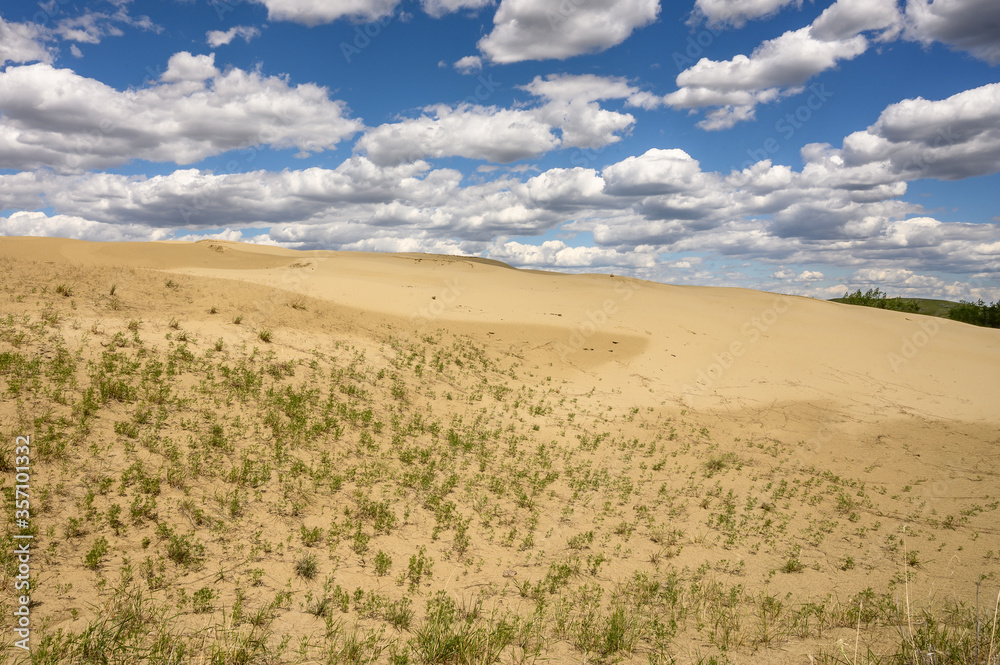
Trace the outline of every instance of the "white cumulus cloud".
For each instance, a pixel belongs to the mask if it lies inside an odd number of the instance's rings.
[[[873,125],[864,131],[853,133],[844,139],[842,152],[832,154],[850,167],[881,165],[885,171],[907,179],[927,177],[951,180],[1000,172],[1000,83],[993,83],[959,93],[942,100],[907,99],[887,107]]]
[[[268,9],[269,20],[294,22],[309,26],[314,26],[333,22],[340,19],[361,20],[372,21],[392,15],[400,0],[254,0]]]
[[[292,86],[285,80],[235,68],[222,73],[214,66],[214,56],[182,52],[172,56],[159,82],[147,88],[118,91],[96,80],[45,64],[10,67],[0,73],[0,168],[25,169],[48,167],[63,171],[116,166],[133,159],[186,164],[230,150],[268,146],[276,148],[296,148],[303,154],[329,149],[364,126],[348,116],[345,104],[329,98],[327,89],[311,84]]]
[[[533,107],[509,109],[465,103],[456,106],[440,105],[425,107],[421,116],[384,124],[368,130],[356,144],[356,149],[378,164],[390,164],[427,158],[456,156],[502,163],[535,157],[558,148],[597,148],[619,141],[621,133],[631,128],[636,120],[632,115],[602,108],[595,100],[621,97],[639,104],[649,104],[644,92],[625,83],[624,79],[566,75],[543,79],[539,77],[521,88],[540,98],[540,103]]]
[[[421,5],[424,11],[432,17],[439,18],[447,14],[463,10],[477,10],[492,3],[492,0],[421,0]]]
[[[937,41],[967,52],[993,65],[1000,64],[1000,3],[993,0],[918,0],[907,0],[905,13],[906,37],[928,44]]]
[[[696,0],[695,7],[692,17],[694,21],[705,19],[711,26],[730,25],[737,28],[741,27],[749,20],[771,16],[787,6],[793,4],[800,7],[803,0]]]
[[[482,70],[482,61],[479,56],[471,55],[469,56],[465,56],[454,63],[454,68],[459,72],[463,74],[469,74]]]
[[[222,45],[227,45],[231,43],[234,38],[239,37],[248,43],[252,39],[260,35],[260,30],[251,26],[235,26],[226,31],[213,30],[206,33],[206,42],[210,47],[215,48]]]
[[[37,62],[52,63],[56,51],[44,43],[47,36],[44,30],[35,24],[27,23],[8,22],[0,15],[0,67],[9,62],[20,63]]]
[[[583,54],[603,51],[626,40],[635,30],[651,23],[657,18],[660,9],[658,0],[566,0],[559,2],[548,0],[502,0],[495,14],[493,31],[478,42],[479,49],[492,61],[498,63],[511,63],[529,60],[565,59]]]
[[[726,61],[716,61],[703,58],[680,73],[675,80],[680,89],[663,97],[669,105],[678,109],[696,109],[716,106],[699,125],[704,130],[728,129],[740,122],[755,119],[755,107],[801,91],[804,84],[817,75],[864,53],[870,46],[870,39],[883,40],[892,38],[898,31],[901,19],[894,0],[839,0],[830,6],[810,25],[762,42],[750,55],[739,54]]]

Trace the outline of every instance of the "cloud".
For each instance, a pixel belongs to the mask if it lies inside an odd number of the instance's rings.
[[[680,109],[693,109],[708,106],[723,106],[726,111],[710,116],[709,120],[698,124],[704,129],[720,129],[729,128],[738,121],[752,119],[754,106],[772,101],[800,86],[817,74],[835,66],[839,61],[856,57],[868,48],[868,40],[861,35],[830,41],[816,39],[807,26],[764,42],[749,56],[739,55],[728,61],[714,61],[704,58],[678,75],[676,81],[680,89],[665,96],[665,100],[670,106]]]
[[[37,212],[0,223],[7,231],[85,237],[153,236],[157,229],[270,228],[261,239],[302,248],[363,249],[481,253],[516,264],[547,267],[621,266],[653,277],[658,254],[683,254],[688,265],[695,265],[706,255],[812,267],[794,273],[777,270],[772,277],[797,284],[818,284],[822,265],[861,269],[873,266],[927,272],[1000,275],[1000,223],[946,223],[920,213],[919,207],[894,200],[898,190],[856,189],[829,173],[849,168],[830,162],[802,172],[764,162],[728,175],[704,171],[683,151],[653,151],[609,165],[602,174],[585,168],[549,169],[524,181],[507,175],[485,182],[467,182],[455,169],[433,169],[427,162],[383,166],[357,154],[334,169],[312,168],[296,171],[219,174],[192,168],[150,178],[106,173],[59,175],[49,172],[0,175],[0,208],[34,208]],[[592,232],[596,246],[576,248],[563,244],[511,244],[503,238],[525,235],[537,236],[560,226],[569,233]]]
[[[660,9],[658,0],[566,0],[557,3],[550,0],[502,0],[494,16],[494,26],[491,33],[478,42],[479,49],[493,62],[506,64],[530,60],[565,59],[583,54],[600,52],[623,42],[635,30],[651,23],[656,19]]]
[[[374,21],[392,15],[400,0],[338,0],[334,2],[327,0],[254,0],[268,9],[268,19],[274,21],[286,21],[298,23],[308,26],[315,26],[333,22],[340,19]]]
[[[882,30],[874,39],[889,39],[898,29],[900,18],[894,0],[839,0],[826,9],[811,25],[763,42],[748,56],[740,54],[727,61],[715,61],[703,58],[677,75],[678,90],[665,96],[663,100],[676,109],[693,109],[715,107],[698,126],[707,131],[727,129],[742,121],[753,120],[755,107],[801,91],[804,84],[815,76],[864,53],[870,45],[869,38],[860,33]],[[761,7],[770,6],[774,3],[763,3]]]
[[[618,196],[651,196],[691,191],[693,179],[702,175],[699,163],[681,149],[651,149],[639,157],[633,156],[605,168],[602,174],[605,192]]]
[[[64,40],[90,44],[98,44],[107,36],[117,37],[125,34],[119,25],[123,25],[157,33],[161,32],[162,28],[154,23],[148,16],[133,17],[128,13],[126,3],[116,3],[117,7],[115,13],[97,12],[88,9],[80,16],[64,18],[58,21],[52,31]]]
[[[905,15],[905,36],[928,45],[938,40],[956,49],[965,51],[993,65],[1000,64],[1000,4],[992,0],[916,0],[907,0]]]
[[[727,61],[715,61],[704,58],[681,72],[676,79],[678,90],[663,97],[670,106],[679,109],[714,107],[698,125],[705,130],[726,129],[755,117],[755,106],[801,92],[803,84],[819,74],[866,52],[872,43],[893,41],[901,35],[929,46],[937,41],[968,52],[991,64],[1000,64],[1000,3],[990,0],[907,0],[904,15],[895,0],[836,0],[811,25],[763,42],[749,56],[740,54]],[[712,24],[727,23],[740,26],[746,19],[769,14],[789,3],[778,0],[762,0],[746,3],[729,0],[698,0],[695,16],[703,16]]]
[[[899,244],[908,234],[912,226],[908,220],[883,220],[871,234],[832,242],[815,243],[806,238],[776,236],[770,232],[767,222],[762,220],[731,221],[717,228],[679,240],[663,247],[664,252],[696,252],[712,255],[787,263],[860,268],[875,265],[893,269],[967,275],[980,266],[995,277],[1000,275],[1000,226],[993,224],[960,224],[929,220],[939,238],[940,246],[908,247]],[[927,221],[916,225],[926,227]]]
[[[54,186],[50,173],[46,171],[25,171],[27,172],[14,173],[0,176],[0,210],[25,209],[32,209],[44,207],[44,193]]]
[[[604,193],[605,182],[594,170],[576,167],[568,169],[562,168],[549,169],[542,173],[527,180],[523,190],[520,190],[533,206],[558,213],[566,213],[584,210],[612,209],[617,205],[613,198]]]
[[[0,73],[0,168],[25,169],[48,167],[64,171],[118,166],[134,159],[187,164],[234,149],[250,150],[262,146],[297,149],[304,154],[330,149],[362,128],[362,123],[348,117],[345,103],[329,99],[327,89],[311,84],[290,85],[286,80],[234,68],[222,74],[214,65],[214,56],[182,52],[172,56],[160,81],[150,87],[120,92],[95,80],[44,64],[10,67]]]
[[[8,62],[21,63],[36,62],[51,63],[55,56],[55,50],[44,44],[47,35],[43,28],[31,23],[24,23],[8,22],[0,15],[0,68]]]
[[[432,17],[439,18],[447,14],[459,11],[464,9],[469,10],[477,10],[490,4],[492,4],[492,0],[421,0],[421,5],[424,11]]]
[[[901,16],[897,7],[897,0],[839,0],[823,11],[810,27],[810,32],[814,38],[827,41],[849,39],[862,32],[877,30],[887,30],[884,34],[878,36],[877,39],[882,40],[895,37],[900,27]]]
[[[217,174],[197,169],[180,169],[168,174],[150,177],[126,176],[108,173],[90,173],[79,175],[55,175],[50,172],[0,175],[0,205],[7,207],[38,208],[48,205],[63,213],[110,223],[136,222],[157,227],[184,226],[218,226],[222,224],[272,224],[307,221],[318,215],[332,215],[341,210],[348,220],[359,211],[350,207],[390,204],[398,199],[417,202],[421,206],[447,205],[449,197],[456,193],[461,176],[455,170],[439,169],[430,174],[427,163],[380,167],[361,157],[353,157],[334,169],[312,168],[294,171]]]
[[[214,78],[221,73],[214,65],[215,57],[214,53],[207,55],[193,55],[188,52],[180,52],[173,55],[168,61],[168,66],[166,70],[160,77],[161,82],[174,83],[185,82],[200,83],[206,80]]]
[[[695,7],[692,17],[692,23],[703,19],[713,26],[729,25],[738,28],[742,27],[749,20],[763,18],[773,15],[788,5],[793,4],[800,8],[803,0],[696,0]]]
[[[926,297],[928,293],[951,299],[969,298],[974,299],[983,297],[986,290],[966,282],[950,282],[937,276],[921,274],[905,268],[867,268],[855,271],[848,280],[855,288],[870,288],[877,287],[894,296],[911,297]],[[845,293],[848,288],[840,290]]]
[[[829,153],[833,159],[842,159],[845,166],[854,168],[876,166],[900,179],[935,178],[949,180],[1000,172],[1000,83],[993,83],[959,93],[940,101],[931,101],[920,98],[905,100],[887,107],[867,130],[853,133],[844,139],[842,151]]]
[[[94,241],[147,241],[168,239],[171,233],[169,229],[155,229],[139,224],[112,224],[97,222],[78,217],[58,214],[50,216],[42,212],[20,211],[0,218],[0,236],[39,236],[73,238]]]
[[[524,244],[519,242],[499,239],[486,250],[485,256],[518,267],[576,268],[618,267],[641,268],[650,268],[656,265],[657,255],[648,249],[637,251],[622,252],[612,249],[584,246],[570,247],[560,240],[550,240],[537,245]]]
[[[663,103],[659,97],[633,86],[624,77],[603,77],[590,74],[578,75],[549,75],[544,78],[536,76],[531,83],[520,87],[536,96],[567,104],[584,103],[608,99],[626,99],[629,105],[648,109],[655,108]]]
[[[248,26],[235,26],[226,31],[213,30],[206,33],[206,42],[210,47],[215,48],[222,45],[228,45],[234,38],[239,37],[248,43],[252,39],[260,35],[260,30],[254,27]]]
[[[558,148],[597,148],[620,140],[620,133],[629,129],[635,122],[633,115],[601,108],[593,99],[625,98],[648,103],[642,92],[624,83],[622,79],[609,79],[588,75],[578,77],[566,75],[545,79],[537,78],[521,88],[542,99],[539,105],[529,108],[508,109],[465,103],[457,106],[437,105],[424,108],[421,116],[381,125],[366,131],[354,148],[378,164],[391,164],[420,159],[455,156],[504,163],[538,156]]]
[[[459,73],[466,74],[476,73],[482,69],[482,60],[477,56],[471,55],[469,56],[465,56],[454,63],[454,67]]]
[[[355,147],[377,164],[400,163],[430,157],[456,156],[505,163],[542,154],[559,146],[560,140],[552,131],[553,127],[541,121],[530,111],[501,109],[463,104],[454,108],[442,105],[425,108],[422,117],[381,125],[368,131],[358,141]]]
[[[728,129],[740,122],[752,120],[755,116],[754,103],[750,103],[742,105],[726,105],[707,113],[705,119],[699,122],[697,126],[707,131]],[[768,96],[762,95],[753,100],[763,102],[768,101]]]

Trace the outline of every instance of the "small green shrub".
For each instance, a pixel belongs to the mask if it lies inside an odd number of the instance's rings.
[[[184,535],[179,535],[170,533],[167,548],[167,555],[170,560],[179,565],[190,567],[200,564],[204,560],[205,554],[205,547],[192,536]]]
[[[310,553],[302,556],[295,562],[295,571],[297,575],[306,579],[311,580],[315,578],[318,573],[318,561],[316,555]]]
[[[214,610],[213,603],[216,594],[210,587],[204,587],[193,593],[193,611],[199,614],[210,613]]]
[[[805,566],[797,556],[793,556],[788,558],[782,567],[782,571],[786,573],[796,573],[804,570]]]
[[[87,554],[85,558],[85,566],[91,570],[96,570],[107,551],[109,546],[107,539],[102,536],[95,541],[91,549]]]
[[[323,531],[319,526],[312,529],[307,529],[304,525],[301,528],[301,536],[303,544],[307,547],[314,547],[322,541],[323,535]]]
[[[388,574],[392,564],[392,560],[389,554],[380,550],[376,555],[374,559],[376,575],[382,577]]]

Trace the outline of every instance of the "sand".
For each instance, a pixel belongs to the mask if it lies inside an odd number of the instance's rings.
[[[471,341],[532,371],[518,381],[538,388],[546,378],[556,395],[616,413],[632,408],[666,417],[688,414],[720,440],[781,441],[791,467],[827,469],[897,494],[917,481],[923,500],[941,514],[1000,495],[1000,407],[1000,332],[941,319],[742,289],[662,285],[609,274],[572,275],[520,270],[482,259],[433,255],[300,251],[223,241],[135,243],[93,243],[64,239],[0,238],[0,262],[9,272],[9,288],[48,284],[51,274],[79,276],[80,306],[67,317],[78,323],[62,328],[67,341],[83,344],[89,329],[106,338],[128,319],[142,318],[144,330],[168,330],[169,321],[179,319],[197,340],[225,340],[228,346],[252,340],[256,330],[272,330],[279,357],[300,358],[325,339],[344,339],[375,356],[389,335],[414,342],[438,333]],[[977,556],[923,566],[923,588],[964,584],[963,595],[983,569],[981,551]],[[816,581],[847,592],[866,586],[865,576],[847,582],[826,567]],[[1000,553],[995,517],[983,516],[976,529]],[[549,539],[567,538],[587,525],[553,522]],[[106,290],[113,282],[125,308],[108,312]],[[502,547],[481,558],[516,565]],[[804,640],[791,650],[801,656],[823,641]],[[875,576],[881,581],[898,572],[889,561]],[[694,568],[698,542],[685,550]],[[155,287],[175,279],[177,293]],[[242,326],[231,324],[236,311],[246,318]]]

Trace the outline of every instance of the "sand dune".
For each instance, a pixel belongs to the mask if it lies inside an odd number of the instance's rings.
[[[86,345],[93,334],[104,340],[128,319],[140,319],[156,340],[181,328],[198,340],[218,339],[220,348],[255,342],[254,330],[272,330],[282,357],[302,363],[312,349],[324,350],[336,339],[383,358],[388,339],[415,346],[439,333],[473,342],[531,371],[515,385],[534,389],[548,381],[548,395],[580,405],[598,428],[605,412],[651,414],[660,425],[690,416],[722,441],[781,442],[789,468],[836,469],[838,474],[854,475],[887,494],[933,478],[923,496],[942,512],[960,510],[969,496],[985,501],[998,492],[1000,426],[1000,332],[945,320],[741,289],[661,285],[615,275],[574,275],[518,270],[491,260],[449,256],[300,251],[223,241],[138,243],[99,243],[43,238],[0,238],[0,257],[12,295],[55,289],[51,281],[71,279],[77,293],[60,332],[71,344]],[[935,584],[970,584],[983,567],[962,568],[943,561],[926,571]],[[550,518],[551,538],[569,537],[588,526]],[[846,582],[824,572],[831,589],[854,590],[867,584],[863,576]],[[595,459],[623,470],[614,453],[598,453]],[[509,566],[509,554],[502,548],[488,555]],[[108,285],[115,283],[118,301],[109,310]],[[572,492],[560,489],[551,501],[569,501]],[[894,574],[892,563],[880,564],[883,577]],[[541,431],[554,437],[560,428],[546,424]],[[698,567],[698,554],[679,560]],[[235,314],[245,318],[244,326],[231,324]]]
[[[760,409],[772,404],[817,403],[866,421],[907,416],[990,423],[1000,422],[996,400],[1000,389],[1000,333],[947,320],[741,289],[670,286],[608,275],[573,275],[518,271],[500,263],[476,258],[312,251],[306,252],[224,241],[141,243],[90,243],[58,239],[8,238],[0,242],[0,253],[40,261],[62,261],[82,266],[143,268],[264,285],[327,302],[339,308],[376,314],[406,330],[442,328],[475,336],[553,364],[553,370],[583,383],[599,379],[608,390],[632,391],[705,409]]]

